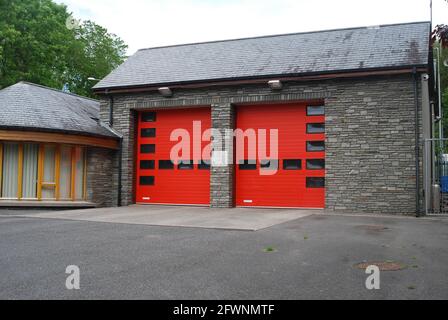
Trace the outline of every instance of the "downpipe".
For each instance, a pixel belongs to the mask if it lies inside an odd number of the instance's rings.
[[[120,207],[122,206],[122,165],[123,141],[123,137],[121,136],[119,141],[118,156],[118,173],[117,194],[117,206]],[[112,129],[113,127],[114,104],[114,99],[112,95],[109,98],[109,125]]]
[[[118,181],[117,200],[117,206],[120,207],[122,206],[122,163],[123,141],[123,137],[120,137],[119,144],[119,148],[118,153],[119,151],[118,158]]]
[[[418,75],[416,67],[413,68],[414,87],[414,91],[415,125],[415,168],[416,180],[415,184],[416,188],[416,217],[421,217],[420,206],[420,169],[419,164],[420,166],[419,156],[420,152],[419,143],[419,114],[418,101],[419,97],[418,92]]]

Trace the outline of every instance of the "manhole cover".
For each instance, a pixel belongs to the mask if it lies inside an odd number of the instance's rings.
[[[389,228],[385,226],[381,225],[359,225],[358,227],[366,230],[373,231],[381,231],[388,230]]]
[[[357,264],[356,263],[354,267],[364,270],[369,266],[373,265],[377,266],[380,270],[381,271],[397,271],[402,270],[406,268],[406,265],[403,264],[398,262],[389,261],[385,261],[383,262],[365,262]]]

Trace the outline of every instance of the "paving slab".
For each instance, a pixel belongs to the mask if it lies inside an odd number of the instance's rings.
[[[239,230],[254,231],[264,229],[279,224],[305,217],[320,212],[320,210],[314,210],[258,208],[233,208],[223,209],[217,208],[199,207],[148,205],[132,205],[132,206],[113,208],[101,208],[63,211],[52,211],[41,213],[17,214],[17,216],[34,218],[57,219],[114,223],[160,226],[206,228],[216,229]]]

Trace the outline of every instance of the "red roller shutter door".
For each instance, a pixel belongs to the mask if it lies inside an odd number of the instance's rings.
[[[190,109],[166,110],[140,112],[138,116],[136,179],[136,203],[209,205],[210,201],[210,168],[205,164],[192,163],[174,164],[170,161],[171,148],[179,142],[170,140],[170,136],[174,129],[184,129],[188,131],[191,138],[190,143],[190,155],[184,155],[183,160],[193,160],[193,122],[201,122],[201,133],[210,128],[211,116],[209,108],[194,108]],[[205,148],[210,142],[201,142],[201,149]]]
[[[273,175],[260,175],[261,164],[265,159],[259,159],[257,154],[255,165],[246,165],[240,162],[244,160],[250,160],[248,153],[236,160],[236,205],[241,206],[325,208],[325,168],[325,130],[324,126],[325,120],[322,106],[314,106],[308,107],[304,104],[272,104],[268,105],[258,105],[238,106],[236,127],[243,130],[250,129],[278,129],[278,159],[267,159],[271,160],[278,160],[278,172]]]

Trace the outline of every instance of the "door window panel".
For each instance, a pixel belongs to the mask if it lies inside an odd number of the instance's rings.
[[[308,124],[307,125],[307,133],[310,134],[325,133],[325,124],[323,123],[310,123]]]
[[[256,161],[254,160],[240,160],[239,163],[239,170],[256,170],[257,166],[256,165]]]
[[[323,105],[321,106],[307,106],[307,116],[318,116],[325,115],[325,110]]]
[[[306,187],[309,188],[324,188],[325,186],[325,178],[323,177],[307,177],[306,180]]]
[[[285,159],[287,160],[283,160],[283,169],[286,170],[300,170],[301,168],[301,160],[299,159]]]
[[[325,160],[323,159],[308,159],[306,162],[306,166],[308,170],[320,170],[325,169]]]
[[[307,152],[321,152],[325,151],[325,142],[323,141],[307,141],[307,148],[306,146]]]

